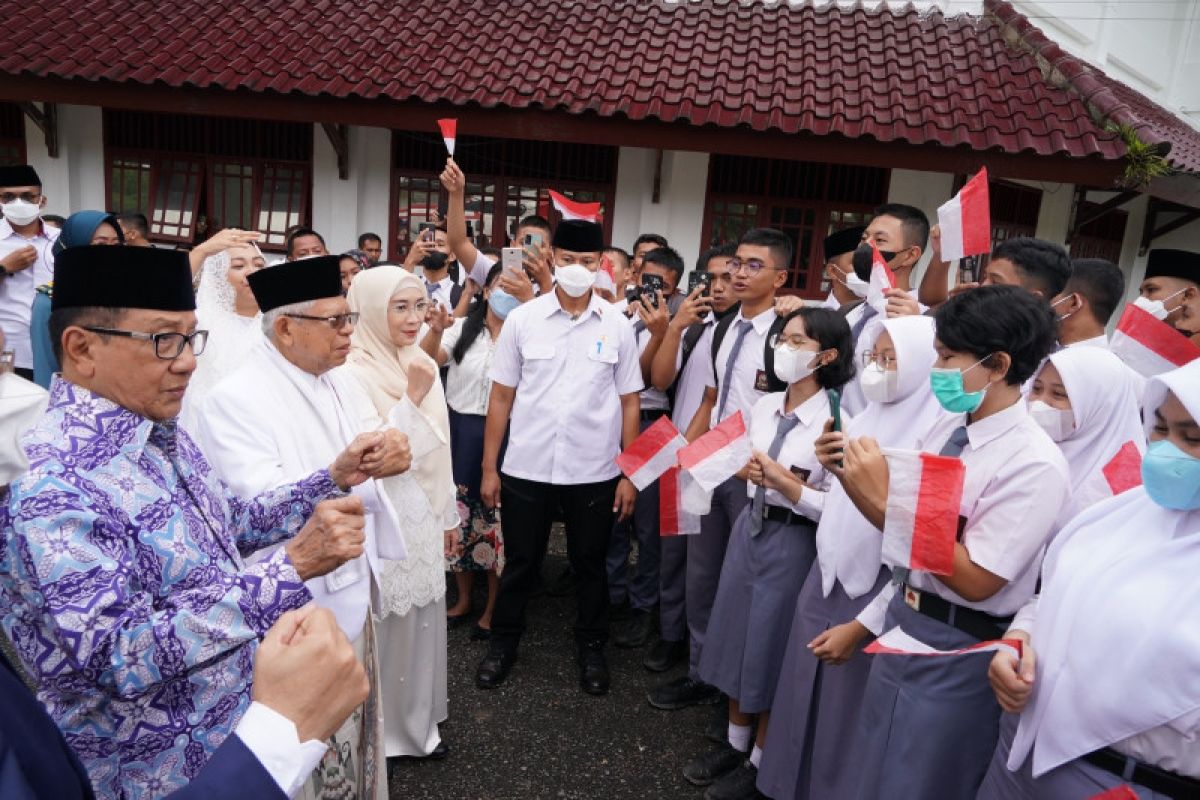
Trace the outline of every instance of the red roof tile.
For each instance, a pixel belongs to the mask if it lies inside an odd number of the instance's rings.
[[[1125,145],[1104,126],[1109,121],[1131,125],[1145,142],[1170,144],[1170,162],[1178,169],[1200,173],[1200,133],[1146,97],[1063,51],[1005,1],[985,0],[983,17],[914,11],[720,0],[519,1],[415,0],[388,3],[356,0],[160,0],[123,5],[101,0],[31,0],[0,29],[0,74],[466,105],[560,110],[571,113],[842,136],[1051,156],[1121,158]]]

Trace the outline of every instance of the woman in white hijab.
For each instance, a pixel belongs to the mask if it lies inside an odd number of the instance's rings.
[[[1150,442],[1141,466],[1143,484],[1091,507],[1067,523],[1050,546],[1043,563],[1041,594],[1017,615],[1007,636],[1026,642],[1020,662],[1007,653],[995,655],[988,675],[1002,708],[1021,717],[1014,738],[1002,737],[978,798],[1086,798],[1126,784],[1141,798],[1200,798],[1200,621],[1200,428],[1200,365],[1199,361],[1149,380],[1145,391],[1146,429]]]
[[[1145,449],[1144,435],[1139,405],[1144,381],[1107,349],[1095,347],[1070,347],[1052,354],[1035,377],[1028,397],[1030,414],[1058,444],[1068,462],[1070,474],[1071,492],[1059,518],[1058,527],[1098,502],[1140,484],[1141,456]]]
[[[868,634],[882,634],[882,610],[867,606],[890,579],[890,570],[881,565],[882,534],[856,509],[839,481],[833,481],[816,534],[817,556],[798,598],[757,781],[758,789],[771,798],[840,798],[852,795],[858,777],[853,759],[848,757],[858,724],[858,710],[871,666],[871,657],[861,651]],[[946,414],[932,395],[928,376],[935,359],[933,318],[903,315],[869,327],[860,339],[863,352],[858,380],[868,405],[848,425],[850,436],[873,436],[885,447],[915,449],[920,438]]]
[[[245,243],[227,249],[205,259],[202,265],[196,299],[197,328],[210,331],[205,351],[199,358],[185,394],[180,420],[185,430],[193,431],[196,423],[195,417],[205,396],[220,380],[241,366],[245,358],[263,338],[260,321],[261,314],[247,280],[248,275],[266,266],[265,258],[255,243]]]
[[[398,266],[380,266],[355,275],[348,296],[351,310],[360,313],[347,366],[365,387],[378,411],[409,437],[414,462],[409,472],[381,482],[399,515],[408,555],[404,561],[383,563],[381,617],[377,623],[384,710],[385,750],[386,757],[443,757],[447,751],[437,727],[447,717],[445,582],[444,574],[446,553],[457,545],[460,521],[451,469],[448,410],[435,362],[417,346],[417,338],[430,303],[422,281]]]

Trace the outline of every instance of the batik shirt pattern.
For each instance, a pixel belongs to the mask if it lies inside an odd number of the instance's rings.
[[[237,497],[220,481],[188,435],[173,422],[155,423],[56,377],[45,417],[23,439],[31,469],[0,498],[0,621],[38,685],[39,696],[86,767],[100,797],[158,797],[187,784],[231,732],[249,704],[253,657],[260,637],[285,612],[303,605],[312,598],[281,547],[263,561],[247,566],[242,556],[297,534],[320,500],[341,495],[326,470],[248,501]]]

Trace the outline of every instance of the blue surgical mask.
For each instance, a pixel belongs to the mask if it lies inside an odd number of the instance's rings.
[[[519,306],[521,301],[497,286],[490,293],[488,300],[489,307],[501,320],[505,319],[512,310]]]
[[[1142,460],[1141,472],[1143,484],[1148,495],[1155,503],[1165,508],[1183,511],[1200,509],[1200,459],[1190,456],[1168,440],[1159,440],[1150,444]]]
[[[966,372],[981,364],[984,358],[964,370],[956,368],[933,368],[930,375],[932,392],[943,408],[952,413],[974,413],[982,403],[986,393],[986,387],[976,392],[966,392],[964,385],[964,376]]]

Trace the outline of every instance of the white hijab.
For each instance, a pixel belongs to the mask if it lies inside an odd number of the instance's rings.
[[[235,305],[236,291],[227,279],[231,261],[227,250],[206,258],[203,264],[196,299],[197,329],[209,330],[209,335],[205,350],[197,359],[197,366],[189,382],[180,421],[188,431],[194,430],[194,416],[208,392],[223,378],[241,366],[247,357],[264,338],[261,328],[261,313],[248,317],[237,314]]]
[[[945,413],[932,395],[929,374],[935,360],[933,319],[925,316],[907,316],[888,319],[868,328],[860,339],[862,351],[872,349],[880,333],[886,330],[892,339],[896,351],[898,379],[897,398],[892,402],[884,404],[872,402],[847,425],[853,437],[872,436],[884,447],[915,448],[918,441]],[[827,497],[816,535],[824,596],[829,596],[836,579],[851,598],[859,597],[874,586],[881,564],[881,534],[855,507],[838,481],[834,481]]]
[[[1106,349],[1095,347],[1072,347],[1055,352],[1049,358],[1060,374],[1071,404],[1076,427],[1071,436],[1058,443],[1069,465],[1072,493],[1061,513],[1056,527],[1060,527],[1080,512],[1115,494],[1103,470],[1126,445],[1132,445],[1140,455],[1146,450],[1140,412],[1141,381],[1120,359]]]
[[[1174,511],[1154,504],[1141,486],[1089,508],[1067,524],[1049,548],[1043,566],[1043,583],[1032,643],[1038,658],[1033,697],[1022,715],[1009,760],[1009,769],[1018,769],[1032,751],[1035,777],[1089,752],[1119,742],[1200,710],[1200,624],[1195,624],[1200,595],[1200,511]],[[1150,379],[1145,398],[1149,419],[1171,391],[1193,417],[1200,420],[1200,361]]]

